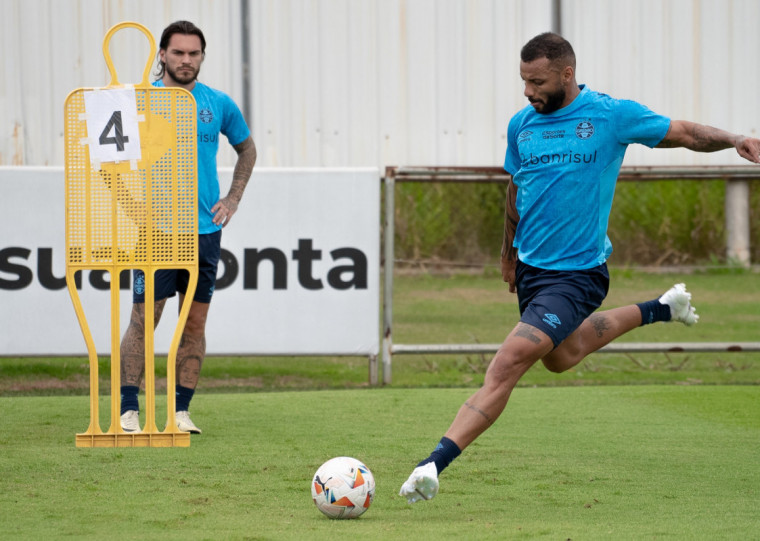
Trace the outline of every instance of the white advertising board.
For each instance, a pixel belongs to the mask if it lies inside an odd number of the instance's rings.
[[[239,209],[222,234],[222,256],[207,325],[207,353],[211,355],[376,355],[379,348],[379,292],[380,186],[377,168],[359,169],[255,169]],[[85,355],[86,347],[65,282],[65,245],[64,168],[22,168],[4,167],[0,169],[0,335],[0,355]],[[96,271],[84,271],[79,292],[98,353],[105,357],[111,352],[109,274]],[[177,296],[168,302],[156,334],[156,353],[167,353],[177,320]],[[124,275],[120,298],[120,327],[124,333],[131,309],[131,291]],[[226,193],[231,177],[231,169],[220,170],[222,193]]]

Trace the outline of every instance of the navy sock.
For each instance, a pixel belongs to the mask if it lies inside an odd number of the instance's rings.
[[[139,411],[139,405],[138,398],[139,386],[132,386],[126,385],[120,387],[121,397],[121,412],[122,416],[126,411],[135,410]]]
[[[418,467],[433,461],[436,465],[438,475],[456,458],[461,454],[461,451],[457,445],[451,440],[449,438],[443,437],[429,457],[418,464]]]
[[[193,397],[194,393],[194,389],[187,388],[177,384],[176,387],[176,411],[188,411],[190,402]]]
[[[641,311],[642,317],[642,326],[648,324],[659,322],[671,321],[671,311],[669,305],[660,303],[658,298],[644,303],[637,304],[637,305]]]

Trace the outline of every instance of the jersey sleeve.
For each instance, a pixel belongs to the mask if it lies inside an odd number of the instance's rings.
[[[507,135],[507,146],[504,164],[504,170],[512,175],[516,174],[520,167],[521,162],[517,142],[517,133],[520,123],[517,119],[517,115],[510,120]]]
[[[625,100],[618,100],[615,112],[615,124],[618,140],[622,144],[629,144],[638,143],[653,148],[662,141],[667,134],[670,126],[670,118],[653,112],[645,106],[633,101]]]
[[[246,140],[250,135],[250,131],[240,110],[233,100],[225,94],[224,97],[224,116],[221,131],[227,138],[230,144],[234,146]]]

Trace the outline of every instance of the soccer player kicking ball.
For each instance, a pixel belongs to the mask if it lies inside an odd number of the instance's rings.
[[[608,291],[609,277],[605,263],[612,250],[606,231],[617,177],[627,146],[633,142],[660,148],[683,147],[703,153],[734,147],[743,158],[760,164],[760,140],[737,135],[711,127],[661,116],[635,102],[614,99],[575,82],[575,55],[570,43],[557,34],[545,33],[530,40],[521,51],[520,72],[530,104],[510,120],[504,169],[514,177],[508,189],[504,244],[502,248],[502,274],[511,292],[518,294],[521,319],[502,344],[488,367],[482,387],[463,404],[447,432],[428,458],[419,463],[399,492],[411,503],[434,498],[439,488],[438,475],[471,443],[498,419],[519,379],[539,358],[551,372],[563,372],[578,364],[584,357],[639,326],[662,321],[678,321],[692,326],[698,319],[684,284],[677,284],[655,300],[596,313]]]

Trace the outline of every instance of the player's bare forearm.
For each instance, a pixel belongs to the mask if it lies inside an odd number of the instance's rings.
[[[683,147],[700,152],[711,152],[734,147],[736,140],[739,136],[716,128],[687,121],[673,120],[667,134],[658,147],[663,148]]]
[[[735,134],[713,127],[682,120],[676,120],[671,122],[669,130],[662,142],[656,146],[660,148],[667,148],[682,147],[699,152],[713,152],[734,147],[738,154],[744,158],[754,163],[760,163],[760,140]]]
[[[232,183],[227,197],[239,203],[242,198],[243,193],[251,176],[257,157],[257,152],[254,140],[250,137],[233,147],[237,151],[238,157],[233,173]]]
[[[257,157],[257,151],[253,139],[250,137],[243,142],[233,146],[238,154],[238,158],[234,169],[232,182],[228,194],[214,205],[210,210],[214,215],[213,222],[218,225],[226,226],[234,214],[236,213],[244,192],[253,170]]]
[[[507,258],[512,260],[516,260],[516,250],[513,246],[513,242],[515,237],[517,226],[520,218],[516,207],[517,187],[510,178],[506,192],[503,244],[501,254],[502,258]]]
[[[515,292],[515,269],[517,257],[517,251],[513,244],[519,219],[519,215],[516,208],[516,199],[517,189],[515,184],[510,179],[507,190],[505,209],[504,231],[501,255],[501,263],[502,277],[505,282],[509,283],[510,292]]]
[[[516,259],[509,259],[503,256],[501,259],[501,270],[503,281],[508,283],[510,293],[516,293],[516,277],[515,273],[516,269]]]

